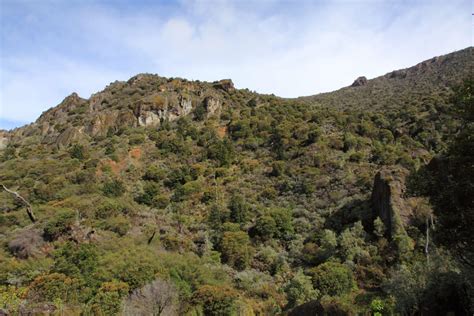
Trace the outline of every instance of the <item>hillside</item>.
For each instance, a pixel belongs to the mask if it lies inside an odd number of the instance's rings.
[[[458,114],[471,106],[472,47],[370,80],[358,79],[354,85],[329,93],[289,100],[235,88],[231,80],[201,82],[141,73],[125,82],[115,82],[86,100],[74,93],[29,125],[0,133],[0,184],[5,187],[0,196],[0,312],[27,314],[50,313],[113,315],[279,315],[398,313],[468,313],[472,300],[472,281],[455,248],[470,254],[465,223],[453,222],[448,226],[440,210],[443,202],[435,198],[443,184],[441,173],[431,171],[435,161],[456,161],[446,170],[448,178],[473,161],[455,144],[469,144],[471,118]],[[443,235],[443,227],[460,228],[463,245]],[[453,214],[463,214],[473,206],[453,200]],[[470,197],[472,181],[465,177],[461,200]],[[464,90],[455,88],[466,81]]]

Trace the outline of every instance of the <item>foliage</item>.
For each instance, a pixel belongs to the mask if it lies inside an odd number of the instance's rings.
[[[122,195],[125,191],[125,188],[123,184],[124,183],[119,180],[113,180],[105,183],[102,188],[102,191],[105,196],[112,197],[118,197]]]
[[[225,262],[239,270],[244,270],[248,265],[250,261],[252,254],[252,248],[250,244],[250,240],[248,234],[244,232],[240,231],[233,232],[229,231],[223,234],[221,246],[223,258]]]
[[[232,315],[235,311],[236,307],[235,302],[238,296],[236,291],[230,287],[224,286],[218,286],[204,285],[197,289],[197,290],[193,296],[193,302],[201,306],[203,311],[204,315],[214,316],[221,315]]]
[[[171,302],[162,314],[196,315],[209,314],[275,315],[310,306],[329,314],[412,313],[472,314],[473,291],[471,238],[472,198],[472,80],[456,89],[447,88],[469,74],[472,48],[368,81],[366,86],[349,87],[316,96],[288,99],[230,87],[228,82],[209,83],[142,74],[124,82],[115,82],[88,100],[69,98],[55,109],[44,113],[39,122],[3,134],[9,145],[0,150],[0,183],[20,193],[32,206],[38,221],[31,224],[22,203],[6,192],[0,192],[0,283],[2,304],[8,304],[11,313],[33,313],[35,308],[57,308],[57,313],[86,314],[153,314],[151,307],[163,308],[162,302]],[[409,221],[392,237],[380,218],[376,218],[370,201],[374,175],[386,165],[400,165],[411,171],[400,212]],[[208,115],[204,100],[209,96],[218,101],[220,115]],[[147,120],[151,126],[136,126],[138,115],[165,116],[160,122]],[[74,141],[64,131],[82,130]]]
[[[350,292],[354,286],[354,282],[353,277],[351,270],[344,265],[336,262],[332,262],[328,261],[310,270],[310,273],[312,277],[313,283],[314,288],[320,291],[321,295],[338,296]]]
[[[319,291],[314,289],[312,284],[311,277],[306,276],[300,269],[293,277],[285,287],[285,291],[287,295],[288,301],[287,308],[292,308],[294,307],[315,299],[319,296]]]
[[[52,240],[56,239],[60,236],[66,233],[70,230],[71,225],[75,222],[77,214],[73,210],[64,209],[62,210],[58,210],[55,216],[50,219],[46,224],[44,228],[44,234],[47,239]]]

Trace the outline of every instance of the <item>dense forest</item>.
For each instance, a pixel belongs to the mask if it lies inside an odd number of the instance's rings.
[[[235,88],[231,80],[201,82],[141,73],[126,82],[116,81],[86,100],[74,93],[45,113],[33,124],[0,133],[0,315],[394,315],[465,315],[474,314],[474,198],[474,113],[473,48],[469,48],[373,79],[358,78],[353,85],[330,93],[291,99]]]

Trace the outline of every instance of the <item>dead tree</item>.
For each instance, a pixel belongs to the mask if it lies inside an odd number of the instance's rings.
[[[18,193],[9,189],[4,185],[2,183],[2,188],[7,192],[11,194],[26,207],[26,210],[29,217],[32,222],[34,223],[36,222],[36,218],[33,212],[32,206],[31,206],[29,202]]]

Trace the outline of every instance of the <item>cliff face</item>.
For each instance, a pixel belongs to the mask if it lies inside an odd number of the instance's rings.
[[[373,218],[380,217],[386,228],[387,237],[391,238],[398,234],[406,234],[404,226],[409,224],[413,213],[410,203],[403,197],[406,190],[405,180],[409,173],[410,172],[402,167],[396,166],[398,167],[385,168],[378,172],[375,177],[372,194]]]
[[[103,91],[94,94],[88,99],[81,98],[75,92],[68,96],[57,106],[43,113],[35,123],[15,130],[4,137],[6,139],[13,138],[17,140],[32,135],[39,136],[43,143],[64,147],[74,142],[86,141],[91,137],[106,136],[109,131],[116,131],[122,128],[145,126],[158,126],[164,121],[173,121],[192,113],[195,108],[202,105],[207,117],[219,114],[222,106],[231,105],[229,94],[233,93],[235,89],[231,80],[223,80],[212,83],[185,80],[181,79],[168,79],[149,74],[140,74],[125,82],[115,82],[106,87]],[[2,147],[8,142],[2,139]]]

